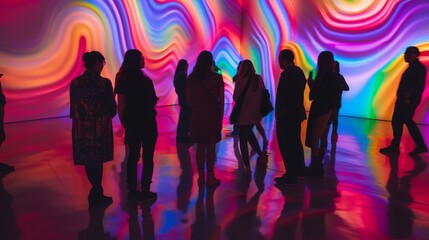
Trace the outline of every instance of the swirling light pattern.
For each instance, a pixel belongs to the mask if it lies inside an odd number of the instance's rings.
[[[105,55],[107,64],[102,74],[113,81],[126,49],[136,48],[142,51],[146,59],[146,73],[154,82],[157,93],[160,98],[159,105],[176,104],[177,98],[173,89],[172,78],[177,61],[182,58],[189,60],[191,72],[200,50],[212,50],[217,65],[221,68],[226,85],[226,102],[232,102],[233,83],[230,78],[235,74],[237,63],[243,59],[251,59],[254,63],[258,73],[262,75],[273,99],[280,71],[276,60],[279,50],[290,47],[296,54],[296,62],[306,72],[315,69],[317,55],[324,50],[331,50],[340,62],[342,72],[352,89],[343,95],[343,107],[340,114],[352,116],[380,119],[390,119],[395,99],[395,93],[401,74],[406,67],[401,55],[408,45],[417,45],[422,52],[420,60],[429,67],[429,23],[429,2],[422,0],[409,1],[389,0],[384,1],[308,0],[304,1],[292,0],[255,1],[250,4],[240,0],[205,1],[165,0],[136,1],[116,0],[109,1],[95,0],[88,1],[20,0],[1,2],[0,15],[0,28],[2,35],[0,47],[0,71],[4,73],[3,86],[8,102],[6,109],[6,122],[64,116],[68,115],[68,85],[72,78],[83,72],[81,56],[84,51],[97,50]],[[426,88],[421,105],[416,113],[415,119],[421,123],[429,124],[428,105],[429,92]]]

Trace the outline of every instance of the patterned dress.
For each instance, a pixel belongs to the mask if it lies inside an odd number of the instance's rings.
[[[113,138],[112,119],[116,113],[116,103],[114,97],[112,85],[109,79],[105,78],[94,72],[86,71],[84,74],[72,80],[70,84],[70,116],[73,120],[72,127],[72,137],[74,165],[99,165],[105,162],[113,160]]]
[[[198,143],[216,143],[221,140],[222,118],[220,111],[220,99],[219,92],[224,89],[224,83],[221,75],[220,75],[211,71],[205,79],[201,79],[193,78],[192,74],[188,79],[188,83],[191,109],[191,122],[190,135],[191,139]]]

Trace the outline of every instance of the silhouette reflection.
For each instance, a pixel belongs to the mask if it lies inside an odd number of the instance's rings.
[[[183,214],[187,213],[188,208],[192,191],[193,181],[193,173],[191,161],[191,156],[189,150],[189,148],[193,145],[177,143],[177,153],[180,164],[181,170],[182,170],[176,192],[177,192],[177,201],[176,205],[178,210],[180,210]],[[187,219],[182,219],[182,222],[187,222]]]
[[[89,216],[90,218],[89,223],[87,228],[79,233],[79,240],[84,240],[105,239],[115,239],[109,235],[111,234],[105,232],[104,229],[103,221],[105,213],[105,211],[108,207],[110,205],[105,204],[105,205],[98,206],[90,208],[89,209]]]
[[[214,203],[214,193],[218,186],[214,187],[209,187],[205,190],[207,191],[205,205],[204,202],[204,193],[205,189],[204,187],[200,187],[198,192],[198,196],[195,209],[195,222],[191,226],[191,239],[199,240],[202,239],[220,239],[221,228],[216,222],[215,208]]]
[[[19,229],[18,229],[16,216],[11,206],[12,202],[12,196],[4,187],[3,181],[3,177],[0,172],[0,235],[2,239],[7,239],[14,240],[19,238],[21,234]]]
[[[301,229],[302,239],[327,239],[326,232],[326,215],[335,211],[335,203],[334,199],[339,196],[337,188],[338,181],[335,170],[335,149],[334,145],[331,151],[331,156],[325,155],[324,164],[325,171],[323,179],[317,179],[311,178],[306,180],[304,184],[299,184],[298,186],[291,188],[276,184],[275,186],[281,191],[285,198],[283,208],[280,215],[275,224],[274,234],[272,239],[296,239],[297,229],[301,219]],[[308,199],[308,207],[305,206],[304,199]]]
[[[410,194],[411,180],[427,168],[427,163],[418,155],[411,156],[415,163],[414,168],[401,178],[398,178],[398,162],[400,154],[388,155],[391,168],[388,181],[387,180],[386,189],[390,195],[388,199],[387,214],[389,230],[389,235],[394,238],[402,239],[411,237],[413,232],[413,224],[414,214],[408,205],[414,200]]]
[[[233,219],[229,225],[226,230],[226,234],[228,237],[228,239],[264,239],[264,238],[259,231],[261,225],[261,221],[257,214],[257,210],[260,196],[261,196],[265,188],[264,180],[266,173],[265,169],[256,168],[254,175],[254,179],[258,190],[247,202],[247,195],[250,183],[249,178],[238,178],[239,181],[237,185],[237,210],[235,214]]]

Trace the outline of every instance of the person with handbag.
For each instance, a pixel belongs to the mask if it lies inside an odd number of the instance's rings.
[[[255,109],[260,109],[263,91],[265,88],[264,83],[261,76],[257,74],[252,62],[249,60],[244,60],[240,66],[238,73],[238,77],[233,95],[234,100],[239,108],[238,111],[238,116],[236,120],[236,125],[238,126],[240,146],[240,150],[247,177],[251,175],[251,171],[249,157],[248,142],[261,158],[266,157],[261,148],[253,132],[253,127],[260,122],[262,117],[259,111],[255,111]]]
[[[278,83],[275,107],[276,121],[276,131],[279,148],[282,156],[286,172],[283,176],[274,178],[278,184],[287,185],[297,184],[297,179],[299,175],[303,175],[305,171],[304,153],[301,138],[301,124],[306,118],[306,114],[303,101],[303,97],[306,83],[306,78],[301,68],[295,65],[294,60],[294,54],[290,49],[285,49],[280,52],[278,59],[280,67],[283,70]]]

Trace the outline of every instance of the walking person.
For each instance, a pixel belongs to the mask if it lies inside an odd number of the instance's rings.
[[[277,88],[276,102],[275,106],[276,122],[276,131],[279,148],[282,156],[286,172],[282,177],[274,178],[277,183],[286,185],[293,184],[297,184],[297,180],[298,176],[303,175],[305,170],[304,153],[301,138],[301,124],[306,118],[306,112],[304,106],[303,98],[306,82],[305,76],[301,68],[295,65],[294,60],[294,54],[290,49],[285,49],[280,52],[278,59],[280,67],[282,71]]]
[[[113,160],[113,136],[112,119],[116,114],[116,103],[114,97],[111,81],[105,78],[100,75],[105,63],[105,59],[103,55],[97,51],[85,52],[82,57],[86,71],[80,76],[73,79],[70,84],[70,116],[72,119],[72,135],[73,157],[75,165],[83,165],[88,179],[92,186],[88,199],[90,207],[112,203],[112,197],[108,197],[104,195],[102,185],[103,163]]]
[[[424,65],[419,60],[420,53],[418,48],[414,46],[409,46],[404,53],[404,60],[409,64],[408,67],[402,75],[396,95],[396,100],[392,118],[393,139],[389,146],[380,149],[380,153],[387,154],[395,154],[399,153],[399,147],[402,135],[404,123],[407,126],[408,130],[416,145],[416,148],[408,154],[418,154],[427,152],[428,150],[427,146],[424,141],[421,133],[416,124],[412,118],[416,109],[420,103],[425,85],[427,71]]]
[[[211,70],[214,64],[212,52],[206,51],[202,51],[199,55],[194,68],[187,81],[187,100],[191,107],[191,124],[190,133],[191,139],[197,143],[196,158],[199,177],[198,182],[200,187],[205,184],[210,187],[214,187],[220,185],[220,180],[215,177],[214,170],[214,166],[216,155],[215,149],[217,144],[221,139],[222,122],[224,109],[224,83],[221,75]],[[206,182],[204,169],[206,164],[207,170],[207,180]]]
[[[115,91],[118,95],[118,113],[121,124],[125,130],[125,136],[124,143],[129,146],[129,155],[127,161],[127,174],[128,196],[128,200],[139,200],[146,201],[157,198],[157,194],[150,190],[154,168],[154,152],[158,134],[156,118],[157,113],[155,109],[158,99],[156,95],[152,80],[144,74],[142,70],[145,66],[145,60],[141,52],[135,49],[126,51],[123,62],[116,76],[116,82]],[[137,168],[141,150],[142,150],[142,171],[140,183],[141,187],[141,192],[137,188]]]
[[[238,77],[233,95],[234,101],[237,101],[240,96],[244,94],[239,116],[236,124],[238,128],[240,144],[240,150],[247,177],[251,175],[251,171],[249,157],[248,142],[259,156],[263,157],[264,154],[253,132],[253,127],[261,121],[262,117],[259,111],[261,103],[262,95],[265,86],[261,76],[257,74],[252,62],[249,60],[244,60],[241,64],[238,73]]]

